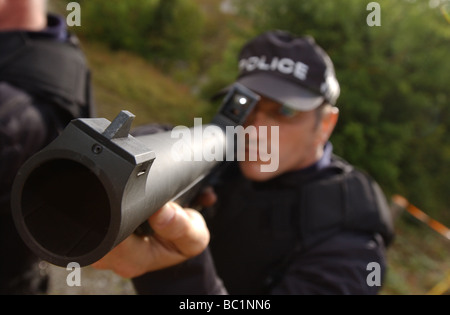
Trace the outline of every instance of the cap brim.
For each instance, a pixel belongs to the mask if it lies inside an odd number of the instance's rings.
[[[290,107],[295,110],[302,111],[308,111],[313,110],[321,105],[324,101],[324,97],[317,94],[282,78],[277,78],[276,76],[265,73],[255,73],[238,79],[237,81],[252,90],[261,95],[271,99],[279,103]]]

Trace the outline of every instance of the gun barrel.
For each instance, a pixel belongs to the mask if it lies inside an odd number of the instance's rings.
[[[38,256],[56,265],[65,267],[71,262],[77,262],[83,267],[100,259],[124,239],[135,231],[137,227],[167,202],[176,199],[209,174],[220,160],[190,159],[173,149],[183,147],[185,154],[190,151],[191,157],[204,156],[204,150],[210,148],[205,143],[214,143],[214,147],[226,151],[226,139],[224,131],[215,125],[214,132],[203,133],[207,125],[191,128],[192,141],[172,137],[172,133],[168,132],[135,138],[128,134],[133,115],[127,112],[123,112],[111,123],[105,119],[80,119],[72,121],[60,136],[47,147],[27,161],[17,175],[12,192],[12,207],[14,220],[19,232],[26,243]]]

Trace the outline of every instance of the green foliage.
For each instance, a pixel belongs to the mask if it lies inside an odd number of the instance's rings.
[[[156,63],[160,63],[164,66],[169,66],[179,61],[189,62],[197,58],[199,46],[198,42],[202,33],[204,18],[197,5],[188,0],[146,0],[116,1],[112,3],[108,1],[96,1],[80,0],[80,4],[82,8],[83,20],[79,33],[89,39],[94,39],[107,44],[113,49],[120,49],[134,52]]]

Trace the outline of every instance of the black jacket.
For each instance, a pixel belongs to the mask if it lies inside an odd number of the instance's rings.
[[[183,264],[148,274],[133,280],[138,292],[144,294],[348,294],[375,294],[379,292],[381,282],[374,282],[383,279],[386,267],[385,246],[392,241],[393,229],[388,205],[377,184],[343,160],[333,156],[329,165],[320,169],[313,167],[306,170],[286,174],[264,183],[254,183],[244,178],[236,164],[231,164],[216,180],[214,184],[218,197],[218,202],[214,207],[205,210],[204,214],[211,232],[211,242],[209,248],[201,255]],[[380,267],[372,273],[373,265]]]

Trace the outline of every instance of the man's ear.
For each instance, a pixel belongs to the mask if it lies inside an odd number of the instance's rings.
[[[326,106],[326,108],[324,108],[324,112],[322,118],[321,125],[320,123],[321,136],[320,134],[321,139],[320,139],[323,144],[325,144],[329,139],[337,123],[339,116],[339,110],[337,107],[331,106]]]

